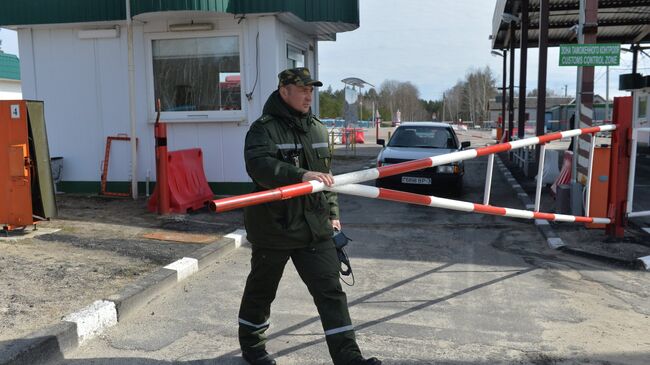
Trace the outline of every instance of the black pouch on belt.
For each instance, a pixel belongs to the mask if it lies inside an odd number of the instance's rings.
[[[348,243],[351,239],[345,235],[342,231],[335,230],[333,238],[337,252],[338,257],[341,264],[340,273],[345,276],[351,275],[352,271],[349,258],[345,252],[344,248]]]

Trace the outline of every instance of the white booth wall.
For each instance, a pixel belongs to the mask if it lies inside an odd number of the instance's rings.
[[[96,182],[100,180],[102,163],[105,153],[106,137],[130,133],[127,30],[124,24],[101,23],[84,25],[61,25],[18,29],[23,99],[44,100],[50,155],[64,157],[63,181]],[[287,66],[287,44],[304,49],[305,63],[317,76],[317,41],[278,20],[274,15],[248,16],[240,22],[228,14],[187,13],[155,13],[133,21],[134,47],[136,123],[138,141],[138,181],[145,181],[148,175],[155,181],[155,144],[153,132],[155,113],[152,76],[151,43],[152,38],[168,35],[193,37],[211,35],[234,34],[239,37],[240,50],[242,110],[237,118],[195,121],[190,119],[176,120],[168,124],[168,147],[170,151],[197,147],[202,149],[206,176],[209,182],[241,183],[250,181],[245,171],[243,156],[244,139],[250,124],[261,115],[264,102],[277,85],[277,74]],[[114,142],[111,151],[108,181],[130,181],[130,148],[127,142]],[[115,27],[120,26],[117,38],[80,39],[79,33],[81,29]],[[196,32],[168,32],[169,25],[190,22],[212,23],[215,30]],[[243,95],[252,92],[250,101]]]

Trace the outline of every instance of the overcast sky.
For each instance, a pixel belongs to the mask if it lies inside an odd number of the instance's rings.
[[[502,59],[491,55],[491,42],[488,38],[491,31],[495,0],[360,0],[360,27],[354,31],[337,34],[337,42],[320,42],[319,51],[320,78],[326,86],[330,85],[336,89],[342,88],[341,78],[358,77],[378,87],[386,79],[409,81],[418,87],[423,99],[440,99],[443,92],[451,87],[471,69],[490,66],[500,83],[502,71]],[[559,67],[558,48],[549,50],[548,87],[563,95],[566,84],[569,94],[575,93],[576,71],[575,67]],[[618,74],[631,72],[631,55],[622,52],[621,66],[610,68],[610,95],[624,95],[618,89]],[[15,31],[1,30],[2,50],[8,53],[19,54]],[[537,50],[532,48],[529,52],[528,91],[537,87]],[[604,67],[596,67],[596,93],[605,95],[606,80]],[[639,72],[650,73],[650,60],[644,56],[639,56]],[[518,86],[518,68],[515,79]]]
[[[412,82],[420,89],[422,99],[439,99],[444,91],[452,86],[473,68],[490,66],[501,84],[502,70],[502,58],[491,55],[491,42],[488,38],[492,28],[495,0],[360,0],[360,28],[351,32],[337,34],[337,42],[320,42],[320,79],[327,85],[338,89],[344,85],[339,81],[346,77],[358,77],[378,87],[386,79]],[[575,93],[576,77],[576,67],[559,67],[559,49],[549,49],[547,87],[563,94],[566,84],[569,94]],[[621,66],[610,68],[610,96],[624,94],[618,91],[618,74],[631,72],[631,56],[623,52]],[[531,48],[528,55],[527,90],[537,88],[538,51]],[[596,93],[605,95],[606,67],[596,67]],[[647,74],[650,67],[650,60],[644,56],[639,58],[640,72]],[[518,67],[515,79],[518,86]]]

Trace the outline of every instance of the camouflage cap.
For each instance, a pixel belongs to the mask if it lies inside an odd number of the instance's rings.
[[[312,79],[309,69],[304,67],[298,67],[300,68],[287,69],[278,74],[279,82],[278,87],[291,84],[294,84],[298,86],[316,86],[320,87],[323,86],[322,82],[317,80]]]

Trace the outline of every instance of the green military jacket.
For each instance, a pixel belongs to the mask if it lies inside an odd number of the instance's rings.
[[[245,155],[246,169],[255,186],[255,191],[261,191],[302,182],[302,176],[308,171],[330,172],[331,156],[329,148],[327,128],[317,119],[310,114],[305,115],[290,108],[281,98],[277,89],[269,98],[264,107],[262,116],[252,124],[247,134],[245,144]],[[320,192],[291,199],[266,203],[245,208],[245,225],[247,232],[247,239],[254,244],[269,248],[288,249],[305,247],[331,239],[333,232],[330,220],[339,218],[337,195],[332,192]]]

